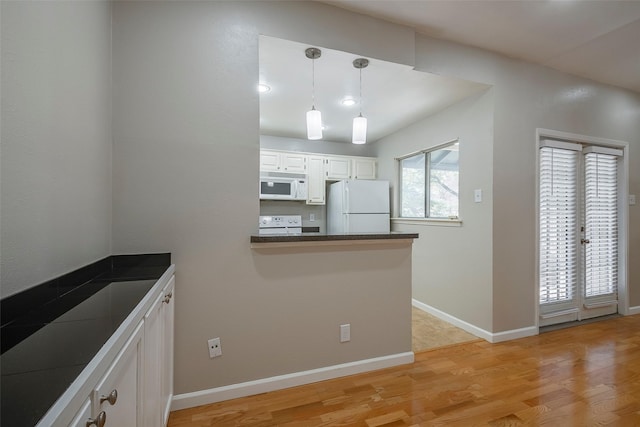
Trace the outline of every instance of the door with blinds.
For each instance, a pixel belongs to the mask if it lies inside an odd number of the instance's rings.
[[[579,320],[616,313],[618,309],[619,231],[620,167],[623,151],[611,148],[552,140],[544,140],[540,142],[539,165],[539,326]]]

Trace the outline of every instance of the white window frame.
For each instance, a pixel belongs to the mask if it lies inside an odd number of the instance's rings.
[[[535,268],[534,294],[535,314],[534,323],[539,329],[540,315],[539,299],[540,291],[539,287],[540,249],[539,237],[540,233],[540,218],[538,206],[540,205],[539,194],[540,178],[539,174],[540,152],[542,141],[549,138],[587,144],[597,145],[622,150],[623,154],[619,184],[621,197],[619,202],[620,216],[619,233],[620,231],[618,254],[618,312],[623,315],[636,314],[630,311],[628,296],[628,223],[629,207],[628,200],[629,162],[628,157],[629,143],[625,141],[595,137],[541,128],[537,128],[535,133],[536,159],[536,173],[535,192],[536,196],[535,223],[536,230],[535,249]]]
[[[427,148],[409,153],[395,158],[396,176],[396,188],[394,200],[395,209],[397,216],[392,218],[393,224],[424,225],[449,226],[461,226],[462,222],[460,215],[460,187],[458,190],[458,216],[446,218],[438,217],[401,217],[402,208],[401,203],[402,199],[401,190],[402,180],[401,176],[402,174],[401,161],[408,158],[422,154],[427,154],[459,143],[459,137],[446,142]],[[426,180],[430,179],[430,172],[427,167],[426,174]],[[460,175],[460,165],[458,165],[458,172]],[[426,196],[428,199],[429,195],[427,190]],[[425,207],[428,208],[428,201]]]

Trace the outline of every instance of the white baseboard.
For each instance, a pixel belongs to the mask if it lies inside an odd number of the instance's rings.
[[[640,306],[636,306],[632,307],[629,307],[627,315],[631,315],[640,314]]]
[[[412,304],[413,306],[445,321],[491,343],[495,343],[536,335],[539,333],[538,328],[534,326],[495,333],[490,332],[464,321],[433,307],[412,298]]]
[[[175,395],[172,401],[171,410],[177,410],[258,394],[336,378],[406,364],[414,363],[414,352],[406,352],[392,355],[369,359],[305,371],[278,376],[194,392]]]

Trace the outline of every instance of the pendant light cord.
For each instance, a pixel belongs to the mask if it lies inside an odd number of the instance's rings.
[[[362,68],[359,68],[359,95],[360,99],[359,106],[359,116],[362,117]]]
[[[316,109],[315,108],[315,58],[313,58],[312,61],[312,110]]]

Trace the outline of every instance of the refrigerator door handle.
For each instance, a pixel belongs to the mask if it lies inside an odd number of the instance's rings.
[[[344,197],[343,205],[344,209],[344,213],[348,213],[347,214],[351,213],[349,204],[350,205],[349,200],[350,202],[349,186],[347,181],[345,181],[344,186],[344,193],[343,197]]]

